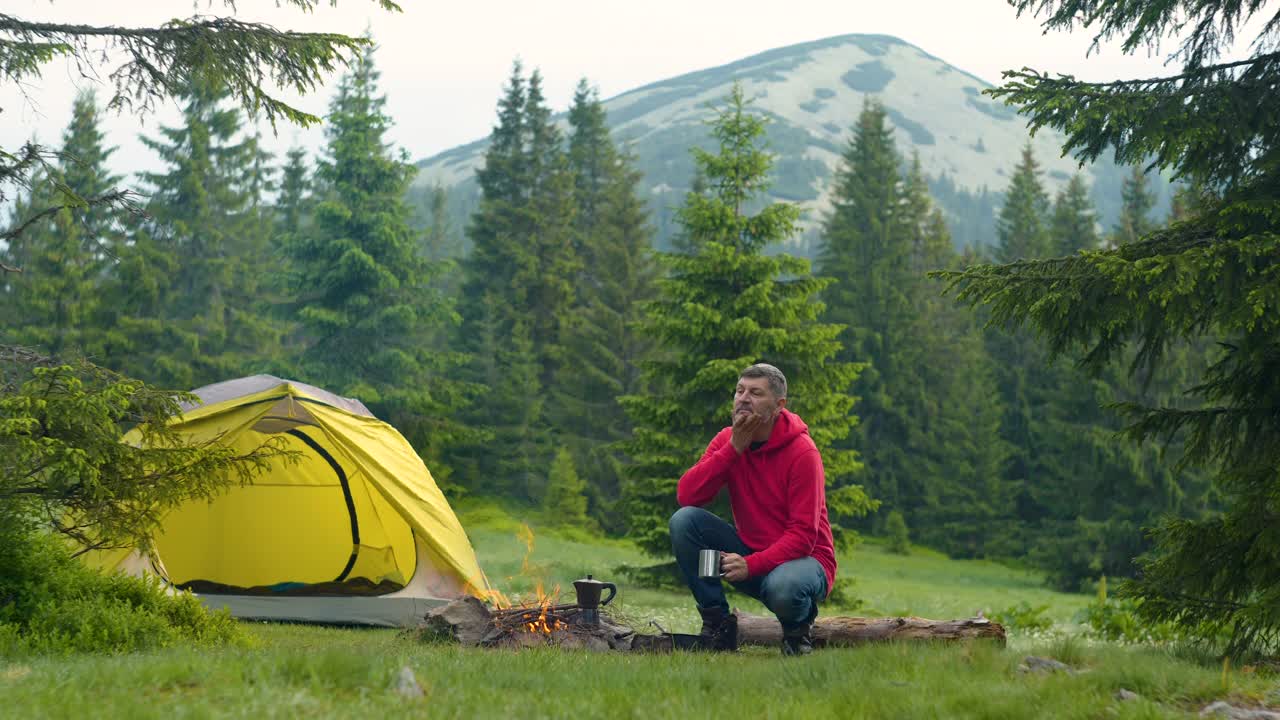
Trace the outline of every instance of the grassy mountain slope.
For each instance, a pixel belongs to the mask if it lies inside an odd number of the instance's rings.
[[[688,188],[693,169],[689,147],[708,145],[707,104],[720,102],[734,82],[741,82],[757,110],[773,119],[768,133],[771,150],[776,153],[774,198],[801,203],[806,211],[802,252],[810,251],[817,226],[830,205],[831,175],[866,98],[876,97],[885,105],[904,157],[918,151],[937,198],[947,213],[958,245],[990,243],[994,230],[994,212],[1028,134],[1021,116],[980,93],[991,85],[904,41],[884,35],[847,35],[771,50],[719,67],[702,70],[641,87],[604,101],[615,136],[629,144],[644,175],[662,247],[673,233],[672,214]],[[449,188],[457,227],[464,226],[476,200],[475,170],[482,162],[486,139],[419,161],[418,188],[438,183]],[[1107,161],[1086,168],[1104,226],[1109,229],[1118,213],[1123,170]],[[1032,141],[1050,192],[1055,192],[1078,168],[1074,159],[1060,157],[1061,135],[1043,130]],[[1163,203],[1168,193],[1167,184],[1157,183]]]

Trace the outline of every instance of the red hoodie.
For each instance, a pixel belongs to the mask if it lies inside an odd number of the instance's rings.
[[[683,475],[678,484],[677,499],[681,506],[702,506],[712,501],[723,486],[728,485],[732,511],[738,535],[754,552],[746,558],[748,573],[752,577],[766,574],[784,562],[811,556],[821,564],[827,577],[828,593],[834,584],[836,564],[824,490],[824,472],[820,454],[800,417],[783,408],[764,446],[738,454],[730,442],[732,428],[728,426],[715,436],[701,459]]]

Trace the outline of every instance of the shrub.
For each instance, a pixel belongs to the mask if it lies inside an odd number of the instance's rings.
[[[103,574],[73,559],[64,540],[28,526],[17,531],[12,527],[0,533],[0,656],[26,653],[125,652],[165,647],[177,643],[224,644],[245,642],[245,636],[226,611],[211,613],[191,593],[170,594],[166,586],[157,579]]]
[[[1053,620],[1045,615],[1050,606],[1046,605],[1031,606],[1027,601],[1023,601],[1017,605],[992,613],[990,619],[1003,625],[1012,630],[1027,631],[1040,631],[1047,630],[1053,626]]]
[[[1140,600],[1128,598],[1117,598],[1108,596],[1106,581],[1104,577],[1100,580],[1096,599],[1079,612],[1078,619],[1088,627],[1088,634],[1106,640],[1122,642],[1169,642],[1181,638],[1181,633],[1172,623],[1154,623],[1144,622],[1139,615]]]
[[[852,578],[844,577],[837,577],[833,587],[823,604],[832,607],[837,607],[847,610],[855,610],[863,605],[864,601],[855,594],[856,581]]]

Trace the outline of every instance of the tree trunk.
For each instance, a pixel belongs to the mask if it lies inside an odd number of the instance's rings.
[[[1003,646],[1007,640],[1003,626],[983,618],[946,621],[936,621],[916,617],[886,618],[836,617],[820,618],[815,623],[812,634],[815,645],[848,646],[873,642],[903,640],[932,640],[949,641],[969,639],[991,639]],[[738,613],[738,639],[740,644],[779,645],[782,639],[781,626],[775,618]]]

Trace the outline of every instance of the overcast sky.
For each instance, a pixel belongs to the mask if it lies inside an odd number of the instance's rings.
[[[726,63],[773,48],[854,32],[894,35],[986,81],[999,84],[1001,70],[1026,66],[1099,80],[1167,74],[1177,69],[1143,50],[1126,57],[1114,45],[1086,57],[1092,33],[1043,35],[1038,20],[1024,15],[1020,20],[1005,0],[648,0],[624,2],[613,0],[448,0],[444,2],[400,0],[404,13],[381,12],[371,0],[340,0],[336,9],[326,5],[307,15],[293,8],[277,9],[273,0],[238,0],[238,16],[296,30],[359,34],[369,27],[380,48],[376,57],[389,112],[396,124],[390,137],[416,160],[487,135],[492,127],[497,100],[515,57],[543,73],[549,102],[556,111],[566,109],[578,79],[584,76],[607,98],[651,82]],[[46,65],[43,78],[26,87],[27,99],[11,86],[0,87],[0,147],[11,148],[32,136],[56,144],[68,120],[76,88],[94,84],[60,61]],[[143,0],[4,0],[4,12],[33,20],[144,26],[176,16],[230,13],[221,1]],[[155,162],[136,140],[139,132],[154,134],[158,123],[174,121],[175,104],[150,117],[112,116],[104,123],[111,143],[120,147],[113,159],[118,172],[134,172]],[[323,140],[321,131],[282,126],[272,147],[278,153],[296,142],[315,150]],[[325,89],[299,100],[304,110],[323,115],[337,77]],[[1233,57],[1244,57],[1253,34],[1245,34]],[[105,100],[111,88],[103,86],[98,95]]]

